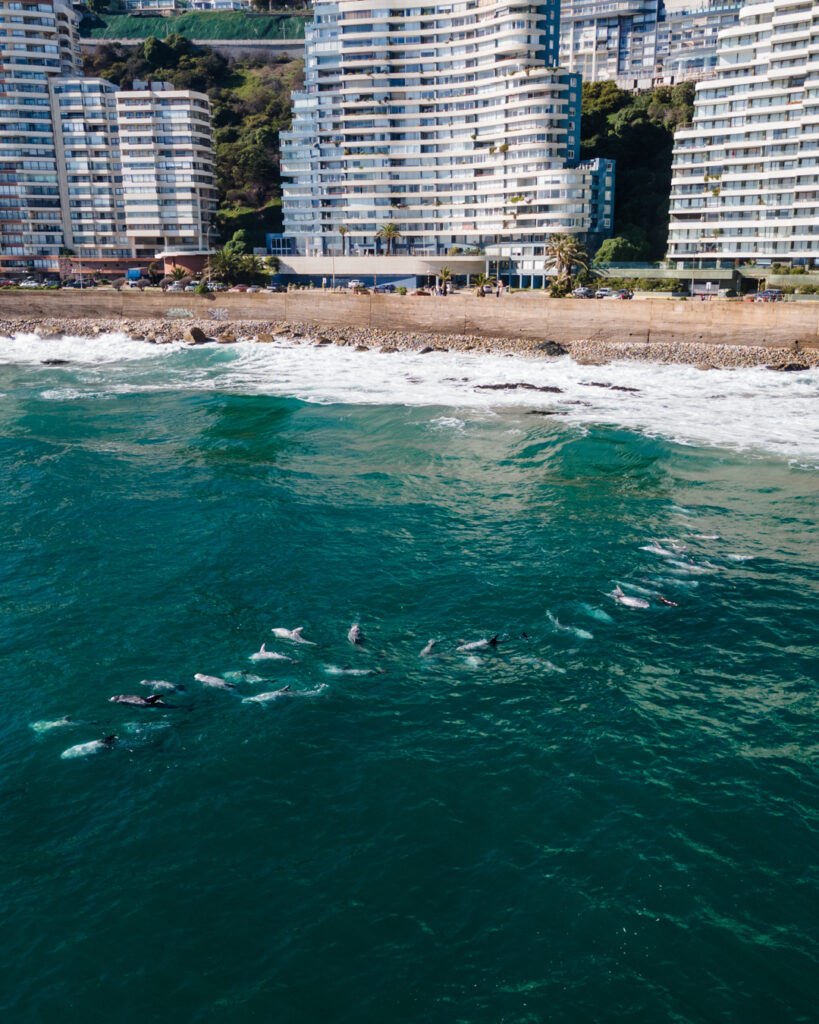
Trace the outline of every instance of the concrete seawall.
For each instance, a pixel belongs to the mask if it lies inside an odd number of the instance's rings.
[[[582,339],[605,342],[654,343],[695,342],[709,344],[789,348],[798,342],[802,347],[819,348],[819,303],[739,303],[655,300],[629,301],[554,299],[525,294],[481,298],[469,293],[444,298],[372,294],[359,296],[311,291],[270,294],[223,293],[206,296],[127,290],[122,292],[42,291],[0,293],[0,318],[153,318],[178,320],[182,329],[185,319],[271,321],[398,331],[475,335],[491,338],[550,340],[563,344]]]

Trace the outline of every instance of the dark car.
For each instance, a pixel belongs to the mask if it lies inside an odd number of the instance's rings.
[[[767,289],[758,293],[755,297],[755,301],[762,302],[771,302],[782,301],[783,297],[782,291],[778,289]]]

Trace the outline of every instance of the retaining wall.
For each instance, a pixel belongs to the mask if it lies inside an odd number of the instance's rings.
[[[172,317],[182,324],[186,318],[230,320],[273,320],[333,326],[367,327],[386,330],[423,331],[564,342],[586,339],[615,342],[662,342],[691,341],[720,344],[790,347],[796,343],[819,349],[819,303],[746,303],[652,300],[643,301],[551,299],[538,295],[476,296],[470,293],[441,297],[406,296],[373,294],[358,296],[317,291],[300,291],[276,294],[223,293],[206,296],[130,291],[31,291],[26,293],[0,291],[0,318],[161,318]]]

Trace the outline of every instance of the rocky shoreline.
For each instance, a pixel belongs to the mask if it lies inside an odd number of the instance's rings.
[[[421,354],[437,351],[475,352],[545,358],[569,354],[578,364],[601,365],[614,360],[633,360],[692,365],[702,369],[765,366],[774,370],[805,370],[819,365],[819,348],[715,345],[699,342],[618,342],[582,339],[562,345],[546,341],[425,332],[387,331],[348,326],[333,328],[278,321],[232,321],[150,319],[22,317],[0,320],[0,336],[34,332],[44,339],[57,339],[65,335],[89,337],[118,332],[125,333],[133,339],[160,345],[183,341],[192,345],[214,342],[224,344],[248,341],[265,344],[281,338],[301,344],[350,346],[359,351],[415,351]]]

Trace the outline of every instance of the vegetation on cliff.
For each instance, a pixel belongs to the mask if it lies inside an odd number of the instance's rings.
[[[584,160],[598,157],[616,160],[614,237],[597,259],[614,260],[655,260],[664,258],[667,238],[673,132],[677,126],[690,121],[693,115],[694,84],[690,82],[634,93],[619,89],[612,81],[583,84],[581,132],[581,155]]]

